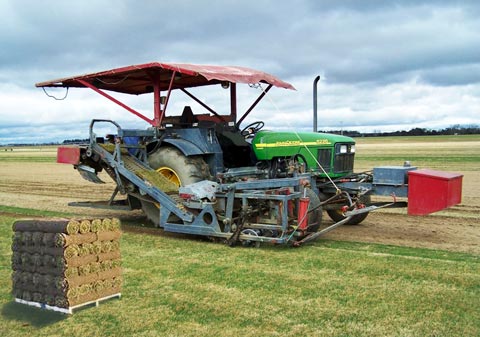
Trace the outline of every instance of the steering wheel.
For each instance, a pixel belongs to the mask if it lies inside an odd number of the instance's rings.
[[[262,121],[258,121],[251,123],[245,127],[240,131],[240,134],[245,137],[246,136],[257,133],[259,131],[264,127],[264,122]],[[251,132],[248,130],[251,129]]]

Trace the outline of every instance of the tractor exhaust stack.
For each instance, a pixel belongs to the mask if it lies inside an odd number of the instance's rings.
[[[318,81],[320,80],[320,76],[317,76],[314,81],[313,84],[313,132],[317,133],[316,132],[318,131],[317,126],[317,89]]]

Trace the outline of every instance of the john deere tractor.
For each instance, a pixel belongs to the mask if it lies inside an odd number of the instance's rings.
[[[292,85],[264,72],[242,67],[163,63],[153,62],[39,83],[36,87],[88,87],[148,123],[151,127],[141,130],[123,128],[113,120],[96,119],[91,122],[89,144],[58,148],[58,162],[72,164],[85,179],[95,183],[104,183],[97,175],[102,169],[115,181],[116,187],[109,201],[102,204],[93,203],[88,206],[127,209],[142,209],[153,223],[167,231],[200,235],[223,240],[232,245],[241,242],[245,245],[257,245],[261,242],[298,245],[342,224],[358,224],[366,218],[368,212],[387,205],[370,205],[370,194],[376,194],[406,196],[406,172],[414,168],[395,168],[395,172],[400,172],[399,184],[375,183],[373,176],[366,173],[354,174],[355,143],[353,139],[337,135],[313,132],[281,132],[264,130],[264,121],[258,121],[245,125],[245,120],[272,88],[295,89]],[[110,92],[137,95],[151,94],[153,100],[153,117],[148,117],[114,97]],[[216,110],[192,93],[191,88],[211,86],[229,94],[229,104]],[[244,83],[258,90],[258,96],[241,115],[237,110],[237,87]],[[171,92],[182,92],[184,97],[195,104],[195,114],[190,102],[180,111],[171,111]],[[334,224],[320,231],[323,209],[334,220]],[[98,126],[106,124],[114,128],[114,133],[97,136]],[[124,195],[124,199],[117,199],[118,194]],[[83,207],[87,203],[76,203]]]

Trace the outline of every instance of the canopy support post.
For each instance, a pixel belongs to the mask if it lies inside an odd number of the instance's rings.
[[[148,118],[139,112],[121,102],[112,96],[104,92],[96,87],[92,84],[86,81],[81,79],[77,79],[76,81],[100,94],[128,111],[142,119],[148,123],[153,126],[155,126],[154,120]]]
[[[231,117],[232,121],[234,121],[236,126],[237,112],[237,98],[236,87],[236,83],[231,82],[230,85],[230,97],[231,113]]]
[[[180,88],[180,90],[207,110],[219,118],[223,121],[226,122],[225,118],[224,117],[220,115],[207,105],[195,96],[189,92],[184,88]]]
[[[160,127],[161,121],[163,118],[163,112],[161,106],[161,95],[159,83],[159,76],[155,76],[153,77],[154,97],[154,125],[152,126],[159,127]]]
[[[272,87],[274,85],[270,84],[269,85],[265,90],[262,91],[262,92],[252,105],[250,107],[242,116],[238,122],[237,125],[240,125],[242,122],[255,107],[263,98],[266,94]]]

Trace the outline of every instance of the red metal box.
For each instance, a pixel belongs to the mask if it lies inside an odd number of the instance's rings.
[[[61,146],[57,148],[57,163],[64,163],[69,164],[78,165],[80,161],[80,149],[79,147],[65,146]]]
[[[408,172],[409,181],[408,188],[408,215],[426,215],[461,203],[462,185],[462,174],[448,172],[436,171],[428,169],[421,169]]]

